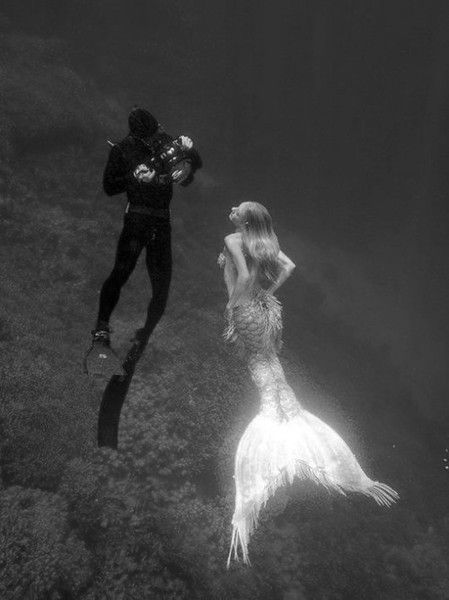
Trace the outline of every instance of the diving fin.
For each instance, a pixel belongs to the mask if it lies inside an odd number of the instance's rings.
[[[103,377],[110,378],[112,375],[125,376],[126,372],[123,367],[121,359],[110,346],[110,345],[100,340],[94,340],[92,343],[85,356],[84,363],[84,370],[89,376],[98,377]]]

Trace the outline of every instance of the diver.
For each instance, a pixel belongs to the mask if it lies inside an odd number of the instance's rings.
[[[122,141],[112,145],[103,176],[103,187],[106,194],[110,196],[126,192],[128,203],[125,211],[123,228],[118,241],[114,267],[101,288],[98,315],[95,328],[92,332],[92,345],[100,344],[105,348],[110,347],[110,321],[111,315],[118,302],[121,290],[133,271],[142,250],[146,250],[146,266],[152,286],[152,296],[148,306],[145,326],[136,332],[136,341],[140,336],[148,339],[164,312],[168,297],[172,268],[170,211],[169,207],[173,192],[173,184],[188,186],[193,180],[195,171],[203,165],[190,137],[182,135],[175,139],[168,135],[155,117],[147,109],[134,107],[128,116],[129,133]]]

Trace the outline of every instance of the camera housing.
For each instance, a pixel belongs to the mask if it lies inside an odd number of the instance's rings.
[[[191,173],[191,160],[189,160],[188,151],[185,150],[179,139],[174,139],[169,142],[163,143],[155,149],[154,153],[149,162],[149,165],[152,170],[155,170],[158,175],[167,176],[173,180],[173,173],[176,171],[181,171],[181,176],[176,179],[176,183],[182,182]]]

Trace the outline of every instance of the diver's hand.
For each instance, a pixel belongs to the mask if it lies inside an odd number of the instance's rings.
[[[156,174],[156,171],[154,170],[149,170],[149,171],[142,174],[139,178],[139,180],[140,182],[149,183],[153,180]]]
[[[189,161],[184,161],[182,169],[176,169],[172,174],[172,181],[175,183],[183,183],[190,176],[192,169],[191,165]]]
[[[183,175],[183,171],[178,169],[178,170],[173,171],[172,176],[171,174],[172,180],[173,182],[177,183],[182,181],[182,179],[184,179]]]
[[[224,267],[226,263],[226,258],[224,254],[225,253],[220,253],[217,259],[217,263],[220,268],[224,268]]]
[[[182,135],[178,138],[180,141],[181,145],[184,150],[188,150],[192,148],[193,146],[193,142],[189,137]]]
[[[140,164],[134,171],[134,176],[139,182],[150,183],[156,175],[156,171],[150,169],[146,164]]]

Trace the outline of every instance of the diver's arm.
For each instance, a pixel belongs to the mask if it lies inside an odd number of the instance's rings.
[[[132,173],[127,173],[126,164],[121,151],[117,145],[114,145],[111,149],[107,163],[103,175],[103,188],[106,194],[110,196],[125,192],[130,184],[132,183],[134,177]]]
[[[231,310],[237,305],[242,295],[245,293],[250,277],[245,258],[242,251],[241,240],[234,234],[225,237],[225,246],[229,252],[237,270],[237,274],[233,288],[228,290],[229,296],[229,300],[226,309]]]
[[[280,250],[278,254],[278,258],[280,265],[281,269],[278,277],[276,281],[268,290],[269,293],[274,293],[290,276],[296,266],[290,258],[281,251]]]

